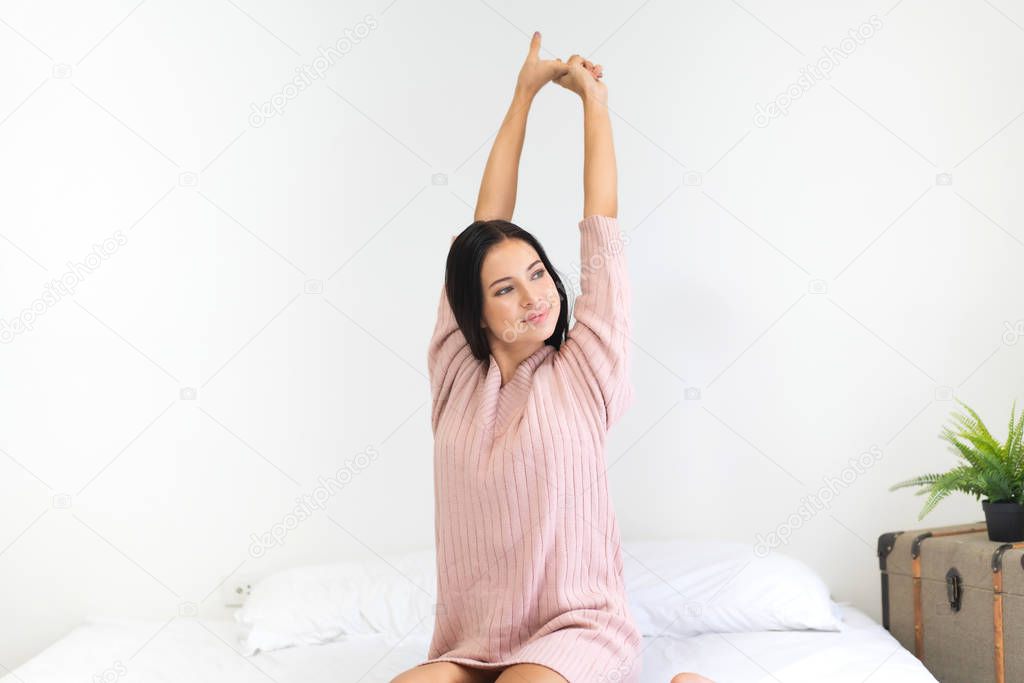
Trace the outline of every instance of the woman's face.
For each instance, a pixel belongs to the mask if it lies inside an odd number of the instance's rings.
[[[481,267],[481,282],[483,294],[482,326],[486,328],[491,344],[517,345],[523,343],[542,343],[553,334],[560,312],[560,301],[555,283],[536,251],[529,243],[519,239],[507,239],[497,243],[488,252]],[[535,314],[540,314],[540,318],[532,319]]]

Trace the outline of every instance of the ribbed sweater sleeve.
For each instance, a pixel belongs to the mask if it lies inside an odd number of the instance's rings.
[[[440,415],[450,395],[458,366],[462,360],[472,356],[468,343],[457,323],[454,313],[447,298],[445,285],[442,283],[435,326],[428,347],[427,360],[428,374],[431,386],[432,406],[432,428],[435,433]]]
[[[631,326],[631,292],[626,257],[617,218],[595,215],[579,221],[581,237],[580,294],[576,299],[573,313],[575,322],[568,332],[565,344],[568,353],[587,365],[605,407],[607,428],[616,422],[633,401],[634,393],[629,370]]]

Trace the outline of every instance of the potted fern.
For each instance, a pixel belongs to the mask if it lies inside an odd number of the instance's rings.
[[[939,474],[927,474],[895,484],[889,490],[912,486],[921,486],[916,495],[930,494],[918,518],[923,519],[945,496],[957,491],[974,495],[976,499],[987,498],[982,503],[990,541],[1013,542],[1024,540],[1024,413],[1015,421],[1015,400],[1011,413],[1007,438],[1002,444],[994,438],[975,411],[958,399],[970,415],[953,413],[954,428],[944,427],[940,438],[950,442],[952,450],[965,462],[949,471]]]

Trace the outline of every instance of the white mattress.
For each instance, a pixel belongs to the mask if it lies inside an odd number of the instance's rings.
[[[162,682],[167,681],[227,683],[246,681],[286,683],[389,683],[393,677],[424,659],[430,638],[420,635],[403,639],[381,635],[353,636],[325,645],[288,648],[247,657],[237,651],[238,627],[234,622],[180,617],[167,622],[132,619],[90,619],[10,674],[0,679],[0,683],[78,683],[89,680]],[[851,606],[843,604],[844,628],[841,632],[796,631],[707,634],[687,639],[645,638],[643,683],[666,683],[679,671],[696,671],[720,683],[864,683],[937,683],[936,679],[881,626]]]

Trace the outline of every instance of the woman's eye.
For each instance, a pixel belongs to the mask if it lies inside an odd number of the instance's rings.
[[[495,292],[495,295],[498,296],[502,295],[512,287],[505,287]],[[544,269],[540,269],[533,274],[534,276],[542,275],[546,272]],[[534,277],[535,280],[538,277]]]

